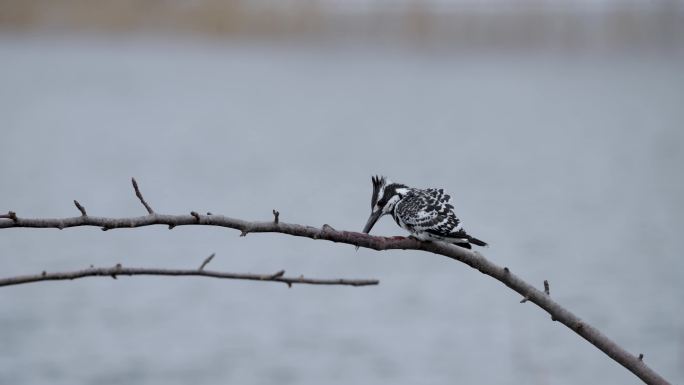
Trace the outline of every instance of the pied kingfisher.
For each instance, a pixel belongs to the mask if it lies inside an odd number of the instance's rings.
[[[411,188],[405,185],[391,182],[382,177],[376,176],[372,178],[373,192],[371,203],[372,211],[363,231],[367,234],[382,215],[391,214],[397,224],[401,227],[410,232],[413,237],[423,240],[437,240],[452,243],[458,246],[470,249],[472,244],[480,246],[487,246],[487,243],[467,234],[453,211],[450,195],[446,194],[443,189],[423,189]]]

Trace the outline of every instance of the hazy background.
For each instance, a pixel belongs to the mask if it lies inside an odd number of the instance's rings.
[[[71,202],[77,198],[93,216],[138,216],[145,212],[133,194],[129,177],[135,176],[152,208],[163,213],[213,212],[251,220],[268,220],[276,207],[283,221],[360,231],[370,211],[370,175],[378,173],[416,187],[442,187],[450,191],[468,231],[492,245],[482,253],[540,287],[548,278],[553,297],[633,353],[644,353],[646,362],[675,384],[684,382],[684,243],[682,239],[684,208],[684,72],[682,3],[677,1],[523,2],[249,1],[32,1],[0,0],[0,211],[14,210],[21,216],[59,217],[79,214]],[[151,228],[103,232],[96,228],[57,230],[8,229],[0,231],[0,276],[85,268],[89,265],[196,268],[209,253],[217,252],[210,269],[262,273],[286,269],[290,275],[381,279],[378,288],[312,287],[191,278],[124,277],[34,284],[0,289],[0,384],[350,384],[637,384],[638,379],[532,304],[519,304],[520,297],[495,280],[444,257],[409,251],[378,252],[275,234],[253,234],[241,239],[236,231],[216,228]],[[404,233],[386,217],[373,232],[390,236]]]

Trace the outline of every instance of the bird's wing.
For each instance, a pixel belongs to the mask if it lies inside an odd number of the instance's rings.
[[[442,189],[427,189],[423,190],[417,190],[408,195],[398,203],[396,210],[398,217],[406,224],[410,226],[416,231],[425,231],[437,235],[448,237],[460,229],[460,222],[453,211],[453,206],[450,202],[452,198]]]

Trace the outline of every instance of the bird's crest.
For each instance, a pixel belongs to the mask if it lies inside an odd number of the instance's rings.
[[[373,191],[371,207],[375,207],[382,189],[386,183],[386,178],[382,176],[377,176],[372,177]]]

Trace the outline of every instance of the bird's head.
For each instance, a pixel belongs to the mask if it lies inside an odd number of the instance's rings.
[[[365,233],[369,233],[372,228],[381,216],[391,213],[399,200],[408,192],[408,187],[402,184],[393,183],[384,177],[374,176],[376,177],[372,177],[373,191],[371,202],[372,211],[363,231]]]

